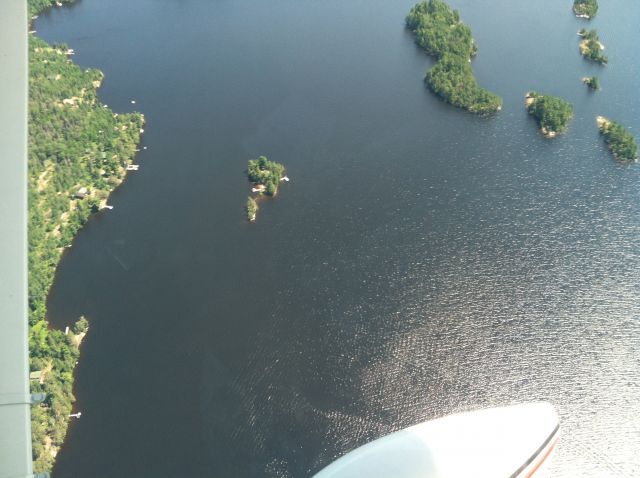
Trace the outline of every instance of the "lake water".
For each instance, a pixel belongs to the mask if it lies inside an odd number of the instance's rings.
[[[68,42],[80,66],[101,68],[106,75],[100,98],[117,112],[139,109],[147,118],[139,165],[109,201],[115,208],[93,217],[62,260],[49,301],[50,321],[61,328],[85,314],[92,324],[77,368],[76,395],[82,418],[73,422],[54,471],[54,477],[307,477],[357,445],[418,422],[461,410],[545,399],[556,405],[562,419],[562,436],[553,470],[556,477],[640,476],[640,165],[622,166],[612,160],[596,130],[595,117],[602,114],[624,123],[640,139],[640,100],[638,94],[640,1],[603,1],[595,21],[585,22],[571,15],[571,1],[452,0],[478,41],[479,53],[473,64],[480,84],[504,97],[503,112],[483,119],[441,103],[421,82],[432,60],[416,48],[402,21],[414,1],[350,0],[81,0],[74,6],[55,9],[36,20],[37,34],[51,42]],[[247,160],[262,154],[286,165],[290,179],[277,199],[261,202],[257,223],[248,224],[243,209],[250,187],[244,174]],[[567,135],[551,140],[543,138],[523,107],[524,93],[532,89],[562,96],[575,104],[575,116]],[[597,27],[611,62],[604,68],[580,58],[576,32],[581,27]],[[579,79],[595,73],[604,89],[591,94]]]

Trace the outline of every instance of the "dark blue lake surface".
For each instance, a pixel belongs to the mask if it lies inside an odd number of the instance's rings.
[[[574,18],[570,1],[451,0],[475,36],[480,50],[473,64],[480,84],[504,97],[504,109],[495,117],[479,118],[441,103],[421,82],[432,61],[415,46],[402,21],[414,1],[348,0],[81,0],[75,6],[55,9],[34,22],[38,35],[50,42],[68,42],[80,66],[101,68],[106,75],[100,98],[118,113],[137,108],[147,116],[140,166],[110,198],[115,209],[92,218],[63,259],[49,301],[50,321],[61,328],[85,314],[92,324],[77,368],[76,397],[83,418],[73,422],[54,471],[54,477],[306,477],[350,449],[395,430],[455,411],[534,400],[552,401],[562,417],[562,437],[553,470],[556,477],[640,476],[640,165],[622,166],[612,160],[597,132],[595,117],[602,114],[624,123],[640,139],[639,48],[640,1],[607,0],[592,23]],[[250,188],[244,173],[247,160],[262,154],[285,164],[291,180],[275,200],[262,202],[256,225],[246,222],[243,207]],[[567,134],[548,141],[524,110],[524,93],[532,89],[562,96],[574,104],[576,114]],[[579,57],[577,31],[583,27],[597,27],[610,61],[604,68]],[[603,90],[592,94],[579,80],[594,73],[601,78]]]

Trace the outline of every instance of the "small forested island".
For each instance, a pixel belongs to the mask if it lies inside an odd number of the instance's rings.
[[[592,76],[590,77],[586,77],[582,78],[583,83],[585,83],[590,89],[595,90],[599,90],[600,88],[600,82],[597,76]]]
[[[247,171],[249,180],[253,183],[251,191],[260,195],[274,196],[277,194],[279,187],[281,181],[289,181],[289,179],[285,174],[285,169],[282,164],[268,160],[266,156],[261,156],[257,159],[250,159],[248,162],[248,167]],[[248,219],[253,222],[256,218],[258,207],[257,201],[251,195],[247,201],[245,209],[246,209]]]
[[[461,21],[458,12],[441,0],[426,0],[412,7],[406,19],[406,25],[415,35],[416,43],[437,61],[436,65],[427,72],[425,81],[431,90],[446,102],[474,113],[483,114],[499,111],[502,106],[502,98],[478,86],[470,62],[477,52],[470,28]]]
[[[579,46],[581,54],[586,58],[601,64],[608,64],[608,57],[602,53],[605,47],[601,42],[595,29],[589,30],[581,29],[577,34],[582,37],[582,39]]]
[[[566,130],[573,115],[573,108],[571,104],[561,98],[549,95],[542,95],[534,91],[527,93],[525,100],[527,111],[535,117],[539,124],[542,133],[547,137],[552,138]]]
[[[250,195],[247,200],[246,207],[247,217],[249,221],[255,221],[257,215],[258,207],[257,201],[252,197]]]
[[[636,160],[638,156],[638,147],[635,138],[627,130],[624,126],[603,116],[598,116],[596,120],[601,134],[602,134],[609,148],[615,159],[624,162],[632,162]]]
[[[274,197],[277,193],[280,181],[284,179],[284,175],[285,169],[283,165],[274,161],[270,161],[265,156],[261,156],[257,159],[251,159],[248,163],[248,177],[253,182],[255,187],[261,194],[265,194]]]
[[[138,113],[116,114],[99,101],[96,91],[103,79],[103,73],[94,69],[82,70],[68,59],[69,49],[64,45],[51,45],[30,34],[29,41],[28,233],[29,348],[31,380],[31,391],[46,394],[45,402],[31,409],[34,470],[39,473],[50,472],[59,449],[65,437],[73,402],[73,372],[80,355],[80,343],[89,326],[85,318],[80,319],[69,333],[50,327],[47,318],[46,299],[54,278],[55,270],[65,248],[69,246],[78,230],[86,223],[90,214],[105,206],[110,192],[120,184],[126,175],[126,167],[135,156],[144,123],[144,116]],[[29,13],[33,15],[56,4],[56,0],[28,0]]]
[[[597,0],[574,0],[573,5],[573,10],[577,17],[590,19],[594,17],[598,10],[598,5]]]
[[[577,17],[591,19],[596,15],[598,9],[598,5],[597,0],[574,0],[573,5],[573,10]]]

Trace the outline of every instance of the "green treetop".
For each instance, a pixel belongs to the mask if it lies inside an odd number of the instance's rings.
[[[74,325],[72,330],[74,334],[78,335],[79,334],[85,333],[88,331],[89,325],[88,321],[83,315]]]

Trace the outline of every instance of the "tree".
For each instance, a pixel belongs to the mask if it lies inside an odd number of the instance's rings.
[[[89,325],[89,323],[87,319],[83,316],[81,316],[79,320],[74,324],[73,329],[73,333],[77,335],[82,333],[86,333],[88,329]]]
[[[266,188],[266,194],[270,196],[274,196],[277,192],[277,183],[274,182],[272,178],[267,181]]]

